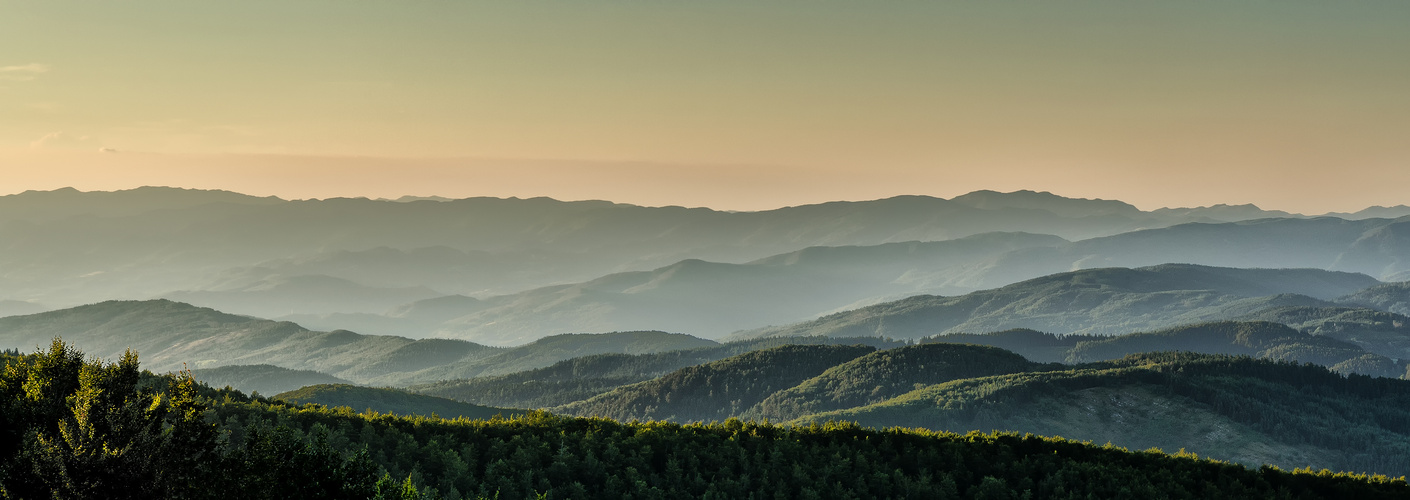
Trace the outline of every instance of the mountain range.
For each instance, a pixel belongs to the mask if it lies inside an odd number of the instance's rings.
[[[1308,216],[1241,205],[1143,210],[1121,201],[1066,198],[1048,193],[978,191],[949,199],[910,196],[743,212],[546,199],[438,198],[287,200],[228,192],[150,188],[104,193],[61,190],[0,196],[0,342],[10,394],[19,396],[62,367],[26,364],[41,359],[123,359],[105,370],[133,386],[192,377],[206,385],[143,386],[136,398],[153,398],[162,390],[209,398],[232,439],[294,425],[344,446],[366,443],[378,465],[408,478],[441,477],[449,491],[490,491],[459,470],[482,470],[453,457],[482,457],[484,449],[436,449],[461,434],[427,434],[431,428],[505,428],[622,426],[650,441],[657,431],[748,440],[749,432],[870,436],[855,426],[925,428],[908,433],[991,431],[1032,432],[1135,449],[1175,449],[1248,465],[1309,466],[1403,475],[1410,467],[1410,207],[1373,207],[1360,212]],[[554,463],[576,452],[532,442],[519,450],[558,450]],[[621,463],[610,451],[627,440],[582,456]],[[82,401],[50,394],[53,409]],[[153,373],[136,375],[132,350]],[[22,354],[52,345],[49,357]]]
[[[875,246],[887,243],[944,241],[990,232],[1024,232],[1056,236],[1073,242],[1037,252],[1043,265],[1031,271],[1016,266],[1014,278],[994,273],[989,280],[959,286],[980,289],[1079,267],[1134,266],[1179,262],[1243,267],[1250,261],[1229,258],[1248,248],[1221,247],[1201,253],[1194,249],[1224,236],[1210,232],[1251,232],[1249,240],[1267,240],[1264,265],[1276,267],[1317,267],[1362,272],[1383,278],[1405,269],[1384,255],[1400,230],[1391,218],[1313,218],[1247,207],[1142,211],[1119,201],[1063,198],[1049,193],[980,191],[951,199],[908,196],[861,202],[835,202],[756,212],[727,212],[698,208],[633,206],[599,201],[563,202],[544,198],[389,201],[360,199],[285,200],[226,192],[150,187],[118,192],[34,191],[0,197],[0,241],[6,242],[0,257],[0,300],[19,300],[59,308],[106,300],[178,297],[230,312],[259,315],[358,312],[384,313],[387,302],[328,304],[334,296],[393,295],[412,288],[484,298],[522,292],[544,286],[586,282],[618,272],[658,269],[691,259],[738,265],[815,246]],[[1175,246],[1155,261],[1131,262],[1131,252],[1120,251],[1128,241],[1080,243],[1139,230],[1152,230],[1191,223],[1205,228],[1181,230],[1162,244],[1208,233],[1203,240]],[[282,287],[300,279],[321,282],[330,299],[270,309]],[[1283,243],[1297,231],[1318,251],[1300,251]],[[1292,226],[1254,229],[1256,220],[1275,220]],[[1248,227],[1225,228],[1230,221],[1249,221]],[[1394,215],[1396,208],[1366,215]],[[1162,239],[1157,232],[1135,240]],[[904,286],[896,293],[922,293]],[[330,282],[349,289],[335,293]],[[270,298],[250,298],[267,290]]]

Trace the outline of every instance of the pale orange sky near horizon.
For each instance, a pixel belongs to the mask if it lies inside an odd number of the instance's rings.
[[[760,2],[347,2],[304,0],[227,3],[145,0],[117,3],[0,1],[0,194],[72,186],[87,191],[154,185],[223,189],[278,197],[531,196],[752,210],[807,203],[919,194],[950,197],[977,189],[1050,191],[1063,196],[1118,199],[1146,208],[1246,203],[1308,214],[1410,203],[1410,32],[1410,2],[1216,1],[1168,2],[1067,1],[854,3],[774,1]]]

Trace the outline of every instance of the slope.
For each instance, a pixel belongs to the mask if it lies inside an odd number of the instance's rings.
[[[674,371],[754,351],[786,345],[867,345],[880,349],[896,347],[904,344],[876,338],[789,337],[736,342],[714,346],[640,354],[622,354],[616,353],[589,355],[563,360],[546,367],[500,375],[487,375],[466,379],[444,380],[435,383],[412,385],[408,390],[482,405],[522,408],[549,408],[587,399],[623,386],[656,378]]]
[[[429,340],[416,341],[400,337],[361,335],[346,331],[324,332],[309,331],[295,324],[227,314],[214,310],[166,300],[112,301],[31,315],[0,318],[0,345],[26,350],[48,344],[54,337],[60,337],[99,357],[115,357],[129,348],[143,353],[147,366],[156,371],[169,371],[189,368],[211,368],[228,365],[270,364],[286,368],[313,370],[354,381],[364,381],[394,372],[412,372],[460,359],[483,357],[495,353],[497,349],[461,341]],[[401,350],[416,352],[414,356],[397,356]],[[419,349],[426,344],[434,344],[436,349]],[[422,355],[433,350],[438,356]]]
[[[366,286],[345,279],[322,275],[269,275],[257,281],[236,286],[210,289],[178,291],[162,295],[167,299],[234,313],[263,317],[278,317],[297,313],[308,314],[367,311],[383,311],[410,302],[441,296],[441,293],[422,286],[390,288]]]
[[[775,392],[791,387],[832,367],[876,350],[870,346],[790,345],[747,353],[698,366],[685,368],[650,381],[623,387],[587,400],[558,407],[557,411],[579,416],[600,416],[622,420],[668,420],[681,422],[722,420],[741,413]]]
[[[1016,374],[961,380],[926,387],[877,404],[807,416],[798,423],[845,419],[871,426],[899,426],[957,430],[977,429],[1007,429],[1110,443],[1130,448],[1181,448],[1204,455],[1246,463],[1364,470],[1400,474],[1410,466],[1410,383],[1406,381],[1358,376],[1344,377],[1321,367],[1235,357],[1187,354],[1148,354],[1056,371]]]
[[[791,388],[774,393],[738,416],[746,418],[786,421],[810,414],[856,407],[879,402],[912,391],[918,387],[961,379],[1054,368],[1029,361],[1014,353],[993,347],[961,344],[923,344],[876,351],[827,369],[826,371]]]
[[[1367,352],[1357,345],[1327,336],[1306,334],[1282,324],[1267,322],[1218,322],[1178,327],[1164,330],[1080,341],[1069,352],[1067,362],[1074,363],[1114,359],[1137,353],[1161,351],[1185,351],[1212,354],[1242,355],[1301,363],[1311,363],[1328,367],[1335,371],[1342,371],[1355,366],[1354,372],[1364,375],[1399,378],[1406,374],[1405,365],[1379,355]]]

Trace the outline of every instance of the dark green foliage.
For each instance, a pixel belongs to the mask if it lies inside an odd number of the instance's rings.
[[[558,362],[551,366],[507,375],[448,381],[410,387],[416,392],[480,404],[508,407],[541,408],[556,406],[586,399],[622,386],[651,379],[681,368],[706,363],[718,359],[713,355],[717,349],[707,348],[654,354],[631,355],[621,354],[603,354],[580,357]]]
[[[771,395],[741,416],[751,418],[765,418],[777,421],[786,421],[814,413],[858,407],[880,402],[925,386],[954,380],[1043,369],[1054,369],[1062,365],[1046,366],[1031,362],[1012,352],[986,346],[932,343],[877,351],[838,365],[794,387]]]
[[[570,414],[609,417],[619,419],[670,420],[682,422],[722,420],[740,414],[773,393],[793,386],[821,373],[831,367],[874,351],[871,346],[788,345],[743,354],[703,365],[685,368],[653,380],[617,389],[590,399],[563,406],[561,410]]]
[[[487,419],[499,415],[507,416],[512,413],[523,413],[519,410],[480,406],[437,397],[410,393],[396,389],[363,387],[344,384],[323,384],[310,386],[278,394],[274,398],[298,404],[313,403],[331,407],[349,407],[357,411],[368,409],[382,413],[405,415],[437,416],[447,418]]]
[[[1410,318],[1400,314],[1356,307],[1283,307],[1259,311],[1239,319],[1272,321],[1284,324],[1309,334],[1329,337],[1358,345],[1369,352],[1392,358],[1403,359],[1410,358]]]
[[[7,357],[4,374],[0,376],[0,440],[0,498],[142,499],[161,498],[284,498],[291,464],[305,471],[296,498],[369,498],[375,470],[365,457],[348,459],[325,445],[293,439],[284,430],[268,434],[249,432],[242,448],[232,448],[220,441],[220,430],[207,419],[208,406],[202,395],[214,392],[198,385],[188,376],[168,377],[161,392],[148,385],[155,377],[138,371],[137,355],[129,351],[118,363],[85,362],[81,353],[56,338],[48,351],[19,358]]]
[[[790,427],[731,420],[714,424],[624,423],[603,419],[567,418],[539,412],[508,420],[452,421],[350,413],[313,407],[295,408],[254,404],[226,405],[219,410],[228,422],[275,420],[300,432],[334,428],[330,441],[348,440],[347,447],[367,446],[374,460],[387,471],[377,486],[389,498],[405,498],[401,493],[459,498],[538,498],[563,499],[678,498],[1168,498],[1176,499],[1319,498],[1394,499],[1410,495],[1405,480],[1363,475],[1282,471],[1272,467],[1256,469],[1179,454],[1171,456],[1157,451],[1135,452],[1072,441],[1008,433],[957,434],[910,429],[873,430],[842,422]]]
[[[619,387],[655,378],[679,369],[702,364],[753,351],[786,345],[809,345],[813,344],[844,345],[862,344],[880,348],[897,347],[904,343],[878,338],[782,337],[729,343],[717,346],[646,354],[600,354],[564,360],[547,367],[505,375],[446,381],[410,387],[412,391],[483,405],[516,408],[548,408],[586,399]]]
[[[377,468],[362,451],[353,452],[350,458],[345,459],[342,452],[331,447],[326,429],[314,429],[310,440],[286,426],[272,427],[259,424],[245,427],[243,445],[230,450],[221,462],[224,468],[223,473],[233,480],[227,492],[216,496],[235,497],[233,493],[240,492],[239,498],[269,499],[302,498],[351,499],[375,497],[376,492]]]

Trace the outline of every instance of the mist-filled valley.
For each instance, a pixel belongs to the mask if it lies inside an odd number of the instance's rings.
[[[1072,492],[1113,498],[1121,481],[1064,475],[1090,469],[1149,478],[1128,488],[1192,493],[1217,482],[1222,495],[1303,498],[1405,494],[1410,451],[1410,207],[1373,207],[1361,212],[1306,216],[1242,205],[1143,211],[1119,201],[1066,198],[1044,192],[975,192],[950,199],[910,196],[745,212],[532,198],[282,200],[228,192],[149,187],[117,192],[35,191],[0,197],[0,333],[8,422],[4,452],[56,471],[91,458],[71,433],[102,408],[115,446],[176,446],[177,433],[206,462],[120,462],[135,467],[237,470],[254,484],[278,473],[277,449],[307,458],[324,475],[299,481],[343,484],[332,495],[391,497],[393,490],[438,498],[660,496],[760,495],[775,483],[737,473],[754,470],[821,497],[981,497],[983,489],[1058,498]],[[833,463],[812,466],[833,485],[826,494],[797,466],[806,440],[875,475],[853,480]],[[862,435],[945,463],[964,446],[974,474],[943,472],[845,438]],[[6,492],[67,491],[71,482],[36,483],[12,466],[3,470]],[[1042,484],[1025,484],[1006,464],[1052,458]],[[192,486],[158,474],[142,481],[172,495]],[[130,417],[156,434],[120,434]],[[632,483],[601,467],[632,468]]]

